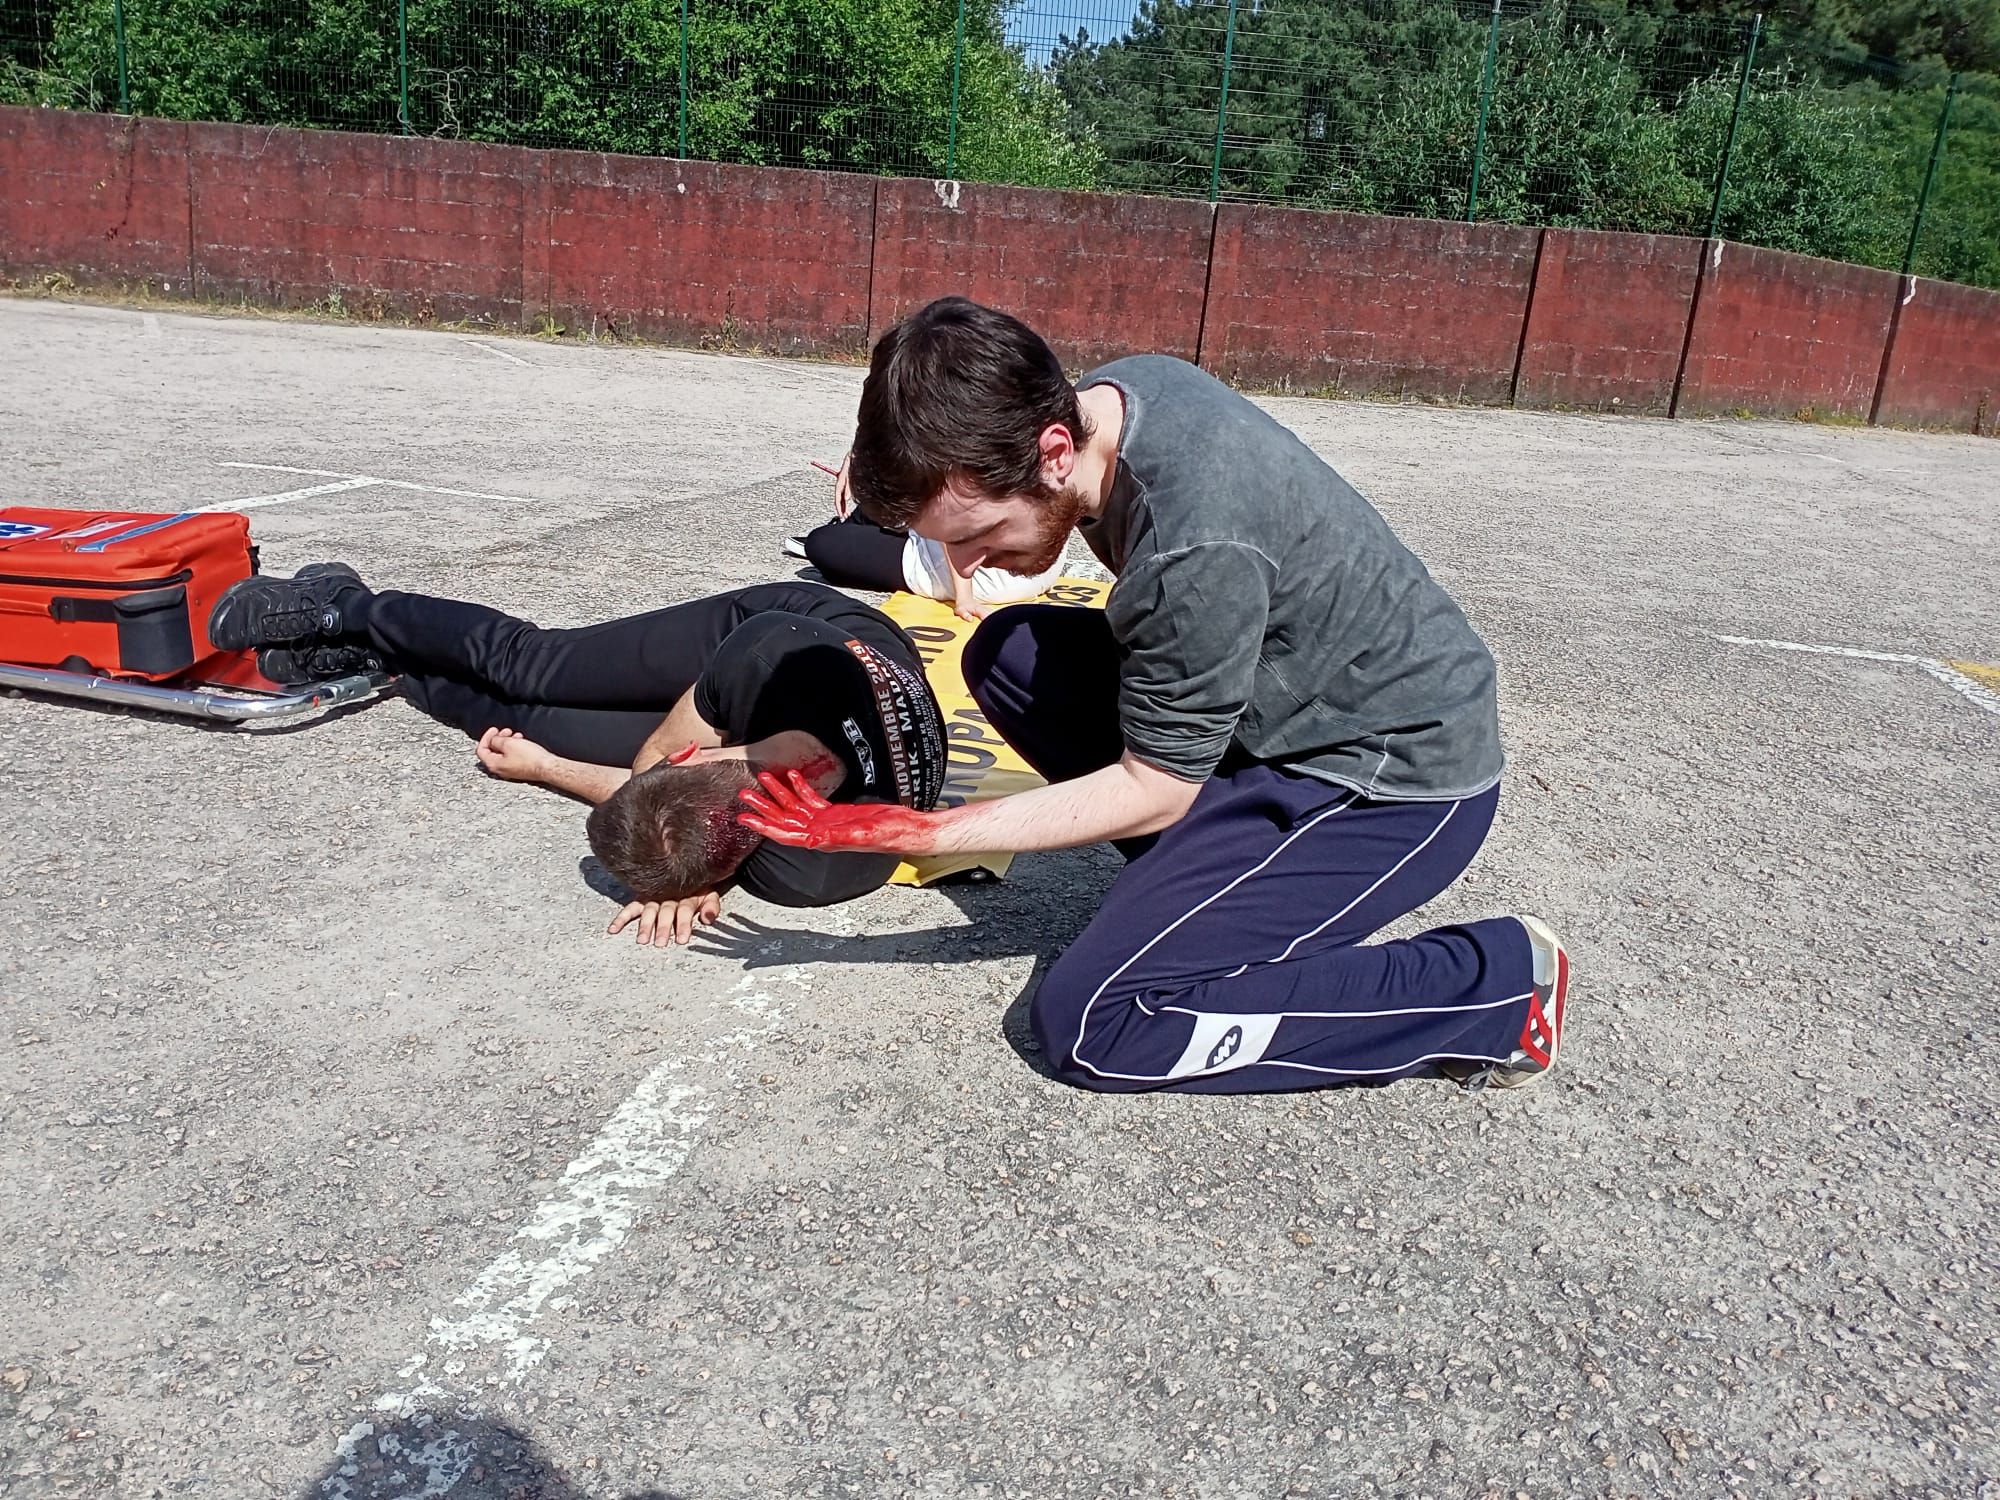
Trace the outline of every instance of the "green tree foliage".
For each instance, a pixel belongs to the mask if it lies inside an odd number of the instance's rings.
[[[1482,155],[1479,218],[1689,234],[1706,233],[1753,6],[1702,0],[1643,0],[1592,8],[1556,0],[1506,0]],[[1484,6],[1443,0],[1239,0],[1220,176],[1222,197],[1453,218],[1466,212],[1489,28]],[[1977,66],[2000,41],[2000,0],[1797,0],[1773,8],[1792,29],[1768,29],[1740,122],[1720,230],[1748,242],[1889,266],[1900,265],[1943,94],[1944,65]],[[1103,184],[1128,191],[1206,194],[1219,112],[1227,0],[1148,0],[1128,34],[1101,44],[1080,33],[1058,47],[1051,69],[1077,123],[1093,133],[1104,154]],[[1916,264],[1928,273],[2000,285],[2000,80],[1980,79],[1963,94]]]
[[[1438,0],[1260,4],[1240,0],[1232,51],[1232,82],[1223,151],[1223,188],[1228,197],[1309,201],[1323,180],[1350,174],[1353,163],[1381,150],[1376,128],[1404,92],[1423,87],[1484,36]],[[1099,45],[1082,32],[1057,46],[1050,69],[1079,127],[1094,135],[1104,154],[1104,186],[1128,190],[1205,195],[1209,188],[1229,14],[1228,0],[1145,0],[1127,35]]]
[[[1721,232],[1751,243],[1900,266],[1950,72],[1965,78],[1914,264],[1928,274],[2000,286],[2000,0],[1505,0],[1483,147],[1478,126],[1491,10],[1485,0],[1237,0],[1232,44],[1229,0],[1143,0],[1128,30],[1105,41],[1078,31],[1037,67],[1006,39],[1012,7],[1058,6],[1063,0],[966,0],[956,118],[951,105],[959,0],[685,0],[566,0],[408,0],[409,129],[421,134],[662,155],[687,151],[704,159],[1200,196],[1371,212],[1463,216],[1475,149],[1481,154],[1480,219],[1705,234],[1753,12],[1767,18],[1721,211]],[[396,0],[125,0],[133,109],[173,117],[398,130]],[[0,100],[108,108],[118,99],[111,0],[0,0]],[[1222,86],[1226,45],[1231,55],[1226,119]]]
[[[1497,50],[1482,162],[1478,217],[1519,222],[1655,230],[1683,228],[1706,200],[1681,165],[1669,113],[1647,93],[1647,80],[1618,46],[1573,25],[1562,6],[1505,27]],[[1465,213],[1485,70],[1487,29],[1474,27],[1426,75],[1394,95],[1372,131],[1379,144],[1371,155],[1358,155],[1314,196],[1323,206],[1418,212],[1447,218]]]
[[[2000,72],[2000,0],[1845,0],[1827,7],[1827,30],[1874,53],[1906,62],[1935,61],[1956,70]]]
[[[1967,73],[1957,98],[1915,261],[1918,273],[1985,286],[2000,287],[2000,77]],[[1919,191],[1946,89],[1941,81],[1927,88],[1901,90],[1884,96],[1882,111],[1885,122],[1877,147],[1880,199],[1897,210],[1889,253],[1860,256],[1877,264],[1898,264],[1908,239],[1905,213]]]
[[[955,153],[959,172],[1047,186],[1090,187],[1099,170],[1087,137],[1070,130],[1062,97],[1004,41],[1004,0],[967,3],[956,143],[951,133],[951,83],[958,17],[957,0],[688,0],[686,30],[688,151],[704,159],[863,171],[943,174]],[[681,143],[683,12],[678,0],[407,0],[410,128],[420,134],[652,154],[674,154]],[[383,130],[399,128],[398,44],[395,0],[126,0],[132,109],[162,116]],[[15,57],[0,98],[104,108],[117,101],[111,0],[51,0],[53,19],[39,72]]]

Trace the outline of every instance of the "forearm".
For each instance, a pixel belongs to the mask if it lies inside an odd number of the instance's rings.
[[[633,773],[623,768],[599,765],[548,755],[538,778],[541,784],[594,805],[606,800],[628,781]]]
[[[1183,816],[1197,788],[1154,771],[1142,780],[1128,759],[1078,779],[926,816],[931,846],[916,853],[949,853],[999,851],[1024,852],[1075,847],[1160,832]]]
[[[766,779],[764,796],[751,802],[750,826],[781,841],[811,848],[884,851],[912,855],[999,851],[1025,852],[1077,846],[1158,832],[1183,817],[1199,790],[1198,784],[1183,781],[1129,757],[1081,779],[931,814],[884,806],[807,806],[797,799],[780,796],[775,779]]]
[[[636,754],[632,768],[634,772],[647,770],[692,743],[708,749],[720,745],[720,737],[714,728],[706,723],[694,706],[694,692],[691,687],[647,739]]]

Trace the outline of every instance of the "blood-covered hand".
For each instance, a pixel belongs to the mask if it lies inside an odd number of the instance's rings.
[[[909,853],[926,852],[924,816],[897,806],[832,804],[822,797],[798,770],[788,770],[782,780],[768,770],[757,773],[761,790],[747,789],[738,794],[746,809],[736,815],[739,825],[780,843],[816,850],[860,850]]]

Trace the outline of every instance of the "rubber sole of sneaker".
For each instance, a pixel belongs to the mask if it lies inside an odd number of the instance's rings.
[[[382,671],[381,659],[362,647],[308,646],[299,648],[281,647],[259,648],[257,656],[260,671],[273,682],[282,686],[303,686],[368,672]]]
[[[1541,1006],[1545,1028],[1550,1038],[1547,1060],[1538,1068],[1531,1070],[1514,1067],[1496,1067],[1487,1081],[1486,1087],[1512,1089],[1533,1086],[1554,1069],[1560,1058],[1565,1026],[1570,967],[1568,952],[1553,930],[1537,917],[1517,916],[1538,951],[1537,958],[1544,951],[1554,955],[1549,1000],[1542,1002],[1538,981],[1536,1003]]]

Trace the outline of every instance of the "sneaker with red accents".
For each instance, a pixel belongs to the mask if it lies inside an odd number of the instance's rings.
[[[1507,1060],[1478,1064],[1460,1062],[1441,1065],[1445,1074],[1470,1092],[1491,1088],[1517,1088],[1535,1083],[1556,1065],[1561,1047],[1570,974],[1570,957],[1554,931],[1536,917],[1517,916],[1529,939],[1533,957],[1533,988],[1526,1022],[1515,1051]]]

